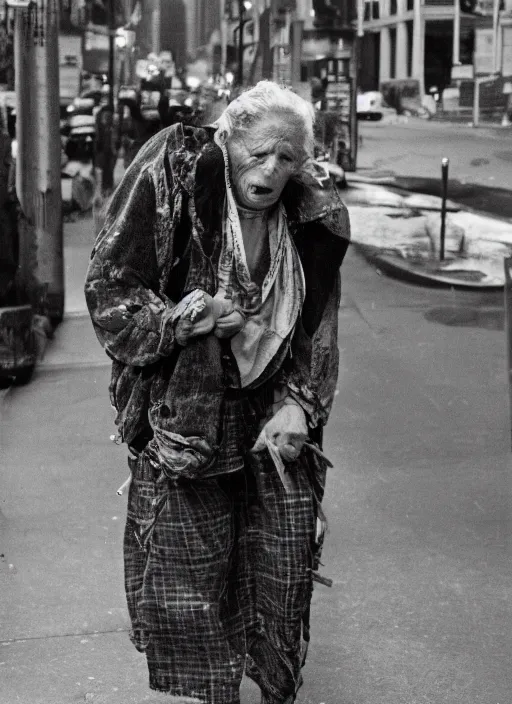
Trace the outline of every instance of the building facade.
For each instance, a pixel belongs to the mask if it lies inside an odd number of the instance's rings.
[[[383,84],[395,81],[416,82],[421,95],[434,90],[441,94],[445,88],[452,84],[452,66],[459,63],[468,67],[473,64],[479,37],[489,36],[493,26],[493,0],[484,0],[479,3],[486,15],[480,16],[456,12],[455,0],[365,0],[360,73],[360,86],[362,90],[380,90]],[[502,30],[512,9],[512,0],[501,0],[499,39],[501,45]],[[454,47],[454,29],[458,14],[460,21],[458,57]]]

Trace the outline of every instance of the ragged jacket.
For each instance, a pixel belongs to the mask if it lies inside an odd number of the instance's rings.
[[[86,280],[85,295],[97,337],[113,361],[110,398],[118,413],[116,421],[122,440],[137,447],[137,438],[146,442],[151,435],[147,420],[149,405],[159,403],[150,389],[164,389],[180,349],[174,339],[171,310],[186,293],[198,288],[212,295],[217,291],[217,267],[222,241],[222,218],[225,193],[224,164],[221,151],[213,141],[214,128],[185,127],[179,124],[160,132],[144,146],[127,171],[110,204],[104,225],[94,245]],[[350,237],[348,213],[330,179],[313,177],[306,182],[289,181],[282,195],[290,231],[302,262],[306,284],[306,297],[295,329],[258,383],[270,381],[285,387],[306,412],[310,428],[319,430],[327,421],[335,392],[338,370],[337,323],[340,294],[339,269],[347,249]]]

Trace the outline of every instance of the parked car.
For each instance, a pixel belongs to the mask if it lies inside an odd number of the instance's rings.
[[[389,107],[385,102],[382,93],[375,91],[368,91],[357,96],[357,118],[361,120],[377,121],[381,120],[384,116],[396,116],[397,112],[396,109]]]

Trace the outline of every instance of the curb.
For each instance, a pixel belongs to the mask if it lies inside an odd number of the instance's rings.
[[[487,284],[476,281],[462,281],[445,275],[426,272],[424,267],[419,267],[395,255],[379,253],[371,247],[352,242],[354,247],[371,265],[375,267],[378,273],[385,274],[391,278],[415,285],[446,290],[453,289],[469,291],[495,292],[504,290],[504,285]]]

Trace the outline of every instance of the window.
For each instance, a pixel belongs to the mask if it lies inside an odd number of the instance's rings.
[[[397,13],[397,0],[390,0],[390,15],[396,15]]]
[[[379,0],[366,0],[364,10],[364,21],[369,21],[379,19],[380,15],[380,5]]]

